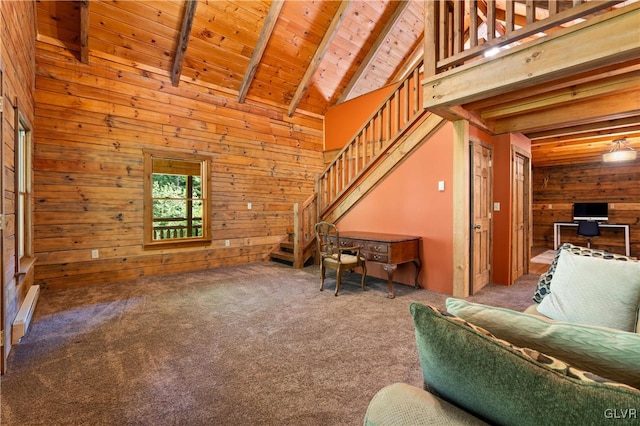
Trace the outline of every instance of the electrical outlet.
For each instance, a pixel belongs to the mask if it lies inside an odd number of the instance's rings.
[[[91,251],[91,255],[92,259],[96,259],[99,258],[99,250],[95,249]]]
[[[230,245],[230,240],[226,239],[228,240],[225,240],[225,247],[229,247]]]
[[[250,210],[252,209],[252,203],[250,202],[248,203],[247,204],[247,209]]]

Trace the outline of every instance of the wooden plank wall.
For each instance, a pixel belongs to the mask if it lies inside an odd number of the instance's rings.
[[[0,259],[2,263],[4,309],[0,309],[4,317],[2,324],[6,332],[3,359],[7,356],[11,347],[11,325],[27,292],[33,281],[33,270],[29,271],[17,281],[16,277],[15,242],[15,210],[14,173],[15,115],[13,106],[17,103],[24,118],[30,123],[34,124],[35,48],[35,4],[31,2],[17,2],[0,2],[1,31],[0,44],[0,68],[3,72],[2,85],[2,129],[2,158],[3,162],[1,183],[3,200],[2,206],[5,217],[1,248],[2,252]]]
[[[82,64],[64,48],[53,43],[37,42],[36,117],[34,170],[36,282],[51,289],[133,279],[142,276],[199,270],[266,259],[267,254],[292,228],[294,202],[303,202],[313,191],[315,174],[323,169],[322,144],[323,121],[321,117],[296,114],[289,118],[285,109],[252,104],[238,104],[235,99],[216,93],[215,88],[191,85],[183,81],[178,88],[172,87],[167,74],[108,57],[91,56],[88,65]],[[212,244],[206,247],[168,250],[143,250],[143,153],[144,148],[181,150],[212,156]],[[90,259],[93,249],[99,250],[99,259]]]
[[[620,163],[590,163],[533,168],[533,200],[534,246],[553,248],[553,222],[572,221],[572,208],[574,202],[610,202],[609,223],[630,223],[631,243],[631,256],[640,257],[640,159],[632,162]],[[592,240],[592,248],[604,249],[617,253],[624,254],[624,235],[622,230],[608,230],[602,230],[602,236]],[[564,228],[561,241],[586,246],[586,239],[575,236],[575,228]]]

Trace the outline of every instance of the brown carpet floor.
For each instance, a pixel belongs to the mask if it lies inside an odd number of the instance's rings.
[[[377,390],[392,382],[404,382],[420,387],[422,380],[408,304],[416,300],[443,309],[447,295],[396,284],[396,299],[386,299],[386,281],[367,277],[367,291],[361,292],[358,274],[345,273],[340,296],[334,298],[335,275],[329,271],[325,291],[320,293],[318,267],[295,270],[281,264],[265,262],[178,275],[145,278],[130,282],[64,290],[54,292],[43,290],[30,331],[9,355],[8,372],[0,381],[2,425],[360,425],[368,403]],[[523,311],[530,304],[538,274],[521,277],[512,287],[489,285],[469,300]]]

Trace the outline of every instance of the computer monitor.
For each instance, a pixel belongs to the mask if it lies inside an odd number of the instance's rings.
[[[578,202],[573,204],[573,220],[576,221],[582,220],[599,221],[608,221],[608,203],[604,202]]]

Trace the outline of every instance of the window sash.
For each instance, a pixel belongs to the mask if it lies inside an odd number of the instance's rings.
[[[201,244],[210,242],[209,199],[209,179],[210,161],[209,157],[188,154],[151,151],[147,150],[144,154],[145,173],[144,206],[144,248],[152,248],[160,246]]]
[[[30,127],[22,115],[17,111],[16,124],[15,159],[15,188],[16,206],[15,233],[16,255],[16,271],[20,273],[23,269],[22,266],[26,259],[33,257],[32,248],[32,200],[31,177],[31,132]]]

